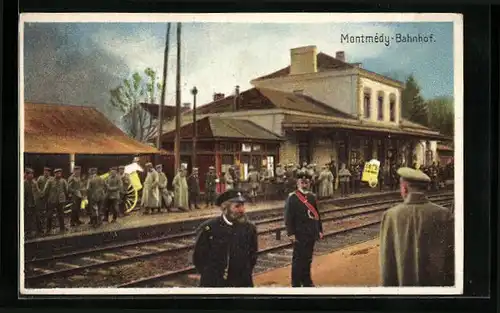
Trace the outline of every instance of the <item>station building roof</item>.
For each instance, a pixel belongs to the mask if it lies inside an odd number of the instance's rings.
[[[158,153],[157,149],[131,138],[124,133],[101,113],[96,108],[83,106],[37,103],[24,103],[24,152],[29,153],[52,154],[145,154]]]

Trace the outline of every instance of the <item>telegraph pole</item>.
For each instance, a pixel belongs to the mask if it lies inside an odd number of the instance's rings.
[[[175,144],[174,148],[175,152],[175,172],[176,174],[180,167],[180,146],[181,140],[180,136],[181,120],[181,102],[180,79],[180,74],[181,68],[180,70],[181,48],[181,23],[177,23],[177,62],[176,85],[176,129]]]
[[[193,126],[192,147],[192,168],[196,167],[196,158],[197,150],[196,152],[197,136],[197,131],[196,110],[196,98],[198,91],[196,87],[192,87],[194,88],[190,91],[193,96]]]
[[[160,150],[161,148],[161,141],[163,121],[163,115],[162,108],[165,103],[165,97],[167,86],[166,84],[167,82],[168,56],[169,50],[169,41],[171,25],[170,21],[167,25],[166,42],[164,54],[163,75],[162,89],[161,96],[161,101],[159,105],[159,109],[158,122],[159,120],[157,139],[157,149]]]

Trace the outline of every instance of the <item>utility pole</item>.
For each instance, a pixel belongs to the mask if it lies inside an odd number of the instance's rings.
[[[165,103],[165,97],[167,86],[167,74],[168,64],[169,42],[170,32],[171,26],[171,22],[167,23],[166,41],[164,55],[163,73],[163,77],[161,97],[161,101],[159,105],[158,117],[159,125],[158,123],[157,144],[157,149],[160,150],[161,148],[161,141],[163,121],[163,115],[162,108]],[[158,162],[160,160],[157,160],[157,164]]]
[[[197,131],[196,110],[196,98],[198,91],[196,87],[196,86],[191,90],[191,94],[193,95],[193,126],[192,147],[192,168],[196,167],[196,158],[197,150],[196,152],[197,136]]]
[[[180,79],[180,74],[181,68],[180,70],[181,48],[181,23],[177,23],[177,62],[176,85],[176,131],[174,153],[175,151],[175,164],[176,170],[175,174],[179,170],[181,162],[180,161],[180,146],[181,140],[180,136],[181,120],[181,102]]]

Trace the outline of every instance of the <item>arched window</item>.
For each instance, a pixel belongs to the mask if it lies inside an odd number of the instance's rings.
[[[384,119],[384,92],[379,90],[377,98],[378,104],[378,119],[379,121],[383,121]]]
[[[367,88],[365,88],[364,91],[363,103],[364,113],[364,117],[368,119],[370,118],[371,112],[371,89]]]
[[[395,94],[390,94],[389,98],[390,102],[390,120],[391,122],[395,122],[396,120],[396,98]]]

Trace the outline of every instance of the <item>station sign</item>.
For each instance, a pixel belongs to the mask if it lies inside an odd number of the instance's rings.
[[[380,161],[376,160],[377,159],[373,159],[368,162],[366,162],[364,166],[361,180],[368,183],[368,184],[371,188],[375,188],[377,186],[378,182],[378,176],[380,168]]]

